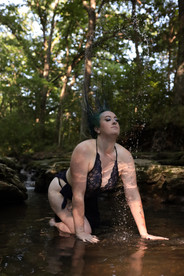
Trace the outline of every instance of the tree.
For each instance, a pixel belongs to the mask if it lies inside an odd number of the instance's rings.
[[[179,25],[178,36],[178,48],[177,63],[177,67],[175,79],[174,90],[175,104],[178,105],[184,105],[184,1],[180,0],[178,0],[179,8],[179,22],[178,27]]]
[[[122,131],[122,138],[128,135],[141,125],[151,128],[159,127],[163,129],[168,121],[172,119],[169,113],[173,100],[172,78],[176,63],[177,42],[180,37],[177,33],[177,26],[178,8],[174,0],[163,1],[159,0],[144,1],[128,0],[89,0],[85,1],[77,0],[66,1],[56,0],[28,0],[23,2],[27,12],[22,12],[21,7],[13,4],[0,5],[1,38],[0,45],[0,68],[2,80],[0,86],[0,124],[5,130],[5,124],[11,121],[12,140],[8,135],[8,126],[1,140],[1,147],[12,149],[13,138],[21,151],[43,149],[57,143],[61,149],[78,142],[80,131],[82,139],[86,136],[85,120],[86,116],[81,112],[84,107],[84,99],[94,107],[98,101],[102,106],[104,101],[119,115]],[[176,76],[174,92],[179,82]],[[16,132],[16,121],[22,122],[17,127],[18,131]],[[178,47],[182,53],[182,46]],[[178,54],[180,59],[182,54]]]

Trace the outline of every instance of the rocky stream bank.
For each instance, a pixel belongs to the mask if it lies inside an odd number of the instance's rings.
[[[137,153],[134,156],[137,173],[137,178],[138,184],[143,201],[150,202],[155,201],[161,203],[166,203],[184,205],[184,152],[177,152],[173,153],[169,152],[161,153]],[[37,154],[25,164],[22,164],[13,158],[5,158],[0,157],[0,203],[3,204],[11,203],[16,204],[24,201],[28,198],[25,182],[25,172],[31,173],[33,183],[35,183],[34,190],[40,193],[46,193],[51,180],[57,172],[68,167],[69,166],[70,154],[60,157],[61,156],[45,155],[41,155]],[[24,166],[24,174],[21,172]],[[118,188],[120,192],[122,188]],[[119,187],[122,186],[120,182]]]

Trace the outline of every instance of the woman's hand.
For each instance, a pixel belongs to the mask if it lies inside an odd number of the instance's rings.
[[[168,238],[164,237],[156,236],[147,234],[145,235],[141,235],[141,237],[147,240],[170,240]]]
[[[100,241],[99,240],[95,235],[88,234],[84,232],[83,232],[76,234],[77,237],[84,242],[96,243]]]

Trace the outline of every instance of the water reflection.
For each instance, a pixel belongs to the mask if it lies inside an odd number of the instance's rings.
[[[56,236],[49,242],[48,263],[48,270],[51,274],[66,275],[80,276],[81,275],[99,275],[100,271],[102,274],[100,275],[117,275],[124,270],[126,272],[126,276],[138,276],[142,275],[143,259],[147,246],[144,241],[140,239],[134,249],[133,253],[127,255],[127,247],[130,246],[130,251],[132,251],[132,244],[128,245],[127,243],[122,244],[122,248],[126,248],[126,250],[121,250],[118,258],[119,262],[118,266],[115,261],[109,252],[109,247],[108,245],[104,251],[103,240],[101,245],[93,245],[85,243],[77,239],[73,236],[67,238],[63,237]],[[111,253],[113,254],[117,251],[113,249]],[[106,251],[106,256],[103,255]]]
[[[147,247],[145,243],[145,242],[140,240],[137,245],[137,249],[135,253],[131,254],[129,258],[128,257],[129,266],[129,270],[127,276],[138,276],[142,275],[143,263],[143,258],[145,254]]]
[[[74,275],[78,276],[82,275],[84,267],[85,262],[84,260],[85,252],[85,248],[86,244],[83,242],[77,239],[73,236],[69,237],[61,237],[57,236],[52,239],[49,244],[48,261],[48,271],[53,274],[62,273],[62,272],[68,275]]]
[[[127,226],[123,220],[120,225],[111,221],[111,226],[109,222],[112,218],[108,206],[104,210],[105,218],[103,221],[107,225],[98,230],[98,235],[101,241],[97,244],[84,243],[78,240],[73,235],[67,238],[59,236],[57,230],[49,226],[48,221],[53,215],[48,203],[47,195],[36,194],[30,189],[28,201],[22,206],[8,206],[0,208],[0,275],[6,276],[12,275],[23,276],[30,275],[47,276],[51,275],[66,276],[141,276],[183,276],[184,266],[184,237],[183,232],[184,226],[183,213],[184,211],[182,207],[167,206],[157,211],[153,208],[146,210],[147,222],[150,232],[157,234],[157,231],[162,234],[170,237],[170,241],[145,241],[141,239],[136,231],[136,226],[130,226],[126,218]],[[125,213],[124,208],[121,212]]]

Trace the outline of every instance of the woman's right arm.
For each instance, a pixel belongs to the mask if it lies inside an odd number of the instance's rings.
[[[141,237],[150,240],[167,240],[168,238],[157,236],[152,235],[148,234],[147,230],[146,225],[143,208],[141,199],[139,191],[137,185],[136,174],[134,162],[132,155],[126,150],[124,150],[122,156],[122,164],[120,163],[119,167],[122,166],[121,174],[121,178],[123,182],[126,199],[129,206],[134,219]]]
[[[73,197],[72,198],[73,215],[75,231],[77,237],[85,242],[86,241],[92,242],[93,243],[98,242],[98,239],[94,236],[90,234],[85,232],[84,225],[85,212],[84,199],[86,187],[86,182],[89,164],[89,160],[90,156],[88,147],[85,142],[77,146],[74,151],[72,155],[70,167],[72,184]]]

